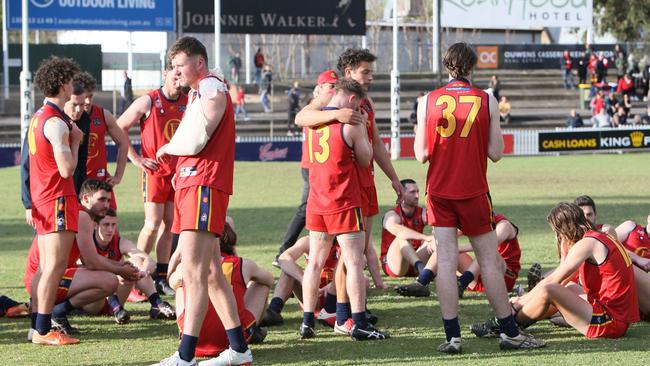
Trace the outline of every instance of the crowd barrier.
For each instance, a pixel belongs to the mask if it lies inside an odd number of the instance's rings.
[[[650,126],[639,126],[637,127],[605,128],[598,129],[588,128],[561,128],[540,130],[528,129],[503,129],[504,145],[504,154],[515,156],[552,155],[581,152],[604,153],[639,151],[650,151]],[[235,159],[239,161],[299,161],[302,153],[302,137],[237,137]],[[0,167],[18,166],[20,162],[20,147],[17,143],[0,145]],[[414,158],[413,145],[414,135],[406,135],[401,137],[400,144],[401,152],[400,157],[405,159]],[[116,158],[116,146],[110,142],[107,147],[107,156],[109,161],[114,162]],[[382,136],[385,147],[390,151],[390,137]],[[133,140],[134,148],[139,149],[140,141]]]

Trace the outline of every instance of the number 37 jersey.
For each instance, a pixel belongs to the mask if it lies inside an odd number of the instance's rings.
[[[429,150],[429,166],[427,174],[427,194],[436,197],[448,199],[467,199],[484,194],[489,191],[487,180],[487,158],[490,121],[489,102],[489,94],[470,85],[468,81],[463,79],[454,79],[443,87],[429,93],[426,97],[426,131]]]
[[[306,158],[309,163],[309,176],[310,190],[307,205],[307,212],[314,214],[326,215],[338,213],[352,208],[361,207],[361,199],[359,175],[357,165],[353,158],[353,149],[345,141],[343,135],[343,124],[335,121],[324,125],[308,129],[305,142],[307,145]]]

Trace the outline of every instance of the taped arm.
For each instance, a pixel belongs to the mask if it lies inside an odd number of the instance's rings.
[[[70,136],[68,127],[64,121],[59,118],[55,117],[47,120],[43,128],[43,132],[45,136],[51,144],[53,149],[54,155],[58,170],[61,176],[66,179],[72,176],[77,164],[76,154],[73,155],[70,144]]]

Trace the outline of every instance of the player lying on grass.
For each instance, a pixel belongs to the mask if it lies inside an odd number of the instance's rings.
[[[59,279],[51,323],[53,327],[65,334],[75,333],[77,329],[71,328],[66,315],[75,309],[81,309],[92,314],[97,314],[103,307],[105,302],[104,298],[114,293],[118,285],[118,276],[128,281],[137,281],[141,275],[139,270],[129,262],[118,263],[103,257],[97,253],[93,239],[94,224],[92,217],[104,215],[109,207],[112,188],[108,183],[95,180],[87,180],[82,186],[80,192],[81,205],[79,210],[78,232],[74,238],[74,243],[68,257],[64,275]],[[29,252],[24,281],[25,286],[32,299],[32,308],[37,310],[38,294],[32,290],[41,275],[41,271],[39,263],[41,259],[37,238],[34,239]],[[32,321],[28,339],[32,338],[36,324],[35,313],[32,313]],[[77,265],[78,259],[82,262],[81,266]]]
[[[249,344],[261,343],[266,336],[266,330],[258,326],[263,315],[269,291],[274,281],[272,274],[258,266],[254,261],[237,256],[236,251],[237,236],[230,223],[226,222],[220,242],[221,256],[221,265],[225,276],[232,288],[237,304],[237,309],[243,326],[245,338]],[[208,311],[203,321],[195,353],[196,357],[213,357],[228,349],[230,344],[224,327],[212,304],[208,302]],[[170,261],[169,283],[176,291],[175,298],[179,316],[177,321],[181,334],[184,327],[184,320],[185,296],[183,288],[183,278],[181,250],[176,250]],[[210,361],[204,361],[200,365],[211,365]]]
[[[114,314],[119,325],[129,322],[130,316],[124,308],[125,301],[134,286],[144,293],[151,304],[150,313],[150,318],[169,320],[176,318],[176,313],[171,305],[161,299],[150,276],[155,271],[154,261],[144,252],[138,249],[133,242],[120,236],[118,230],[118,220],[116,212],[109,208],[104,217],[95,217],[96,226],[93,237],[97,253],[101,256],[117,262],[129,262],[136,266],[140,272],[140,279],[136,282],[120,280],[116,292],[107,298],[107,304],[110,308],[110,312]]]
[[[513,224],[502,214],[493,214],[494,220],[496,224],[495,230],[498,242],[499,262],[499,269],[503,274],[507,292],[513,289],[521,267],[520,263],[521,251],[518,240],[518,228]],[[457,281],[458,285],[459,297],[462,297],[465,290],[480,292],[484,292],[484,288],[480,273],[480,267],[477,261],[466,253],[473,249],[469,246],[459,247],[458,270],[461,274]],[[395,291],[404,296],[429,296],[430,292],[428,286],[435,276],[438,262],[434,251],[426,265],[426,267],[420,274],[415,282],[397,287]]]

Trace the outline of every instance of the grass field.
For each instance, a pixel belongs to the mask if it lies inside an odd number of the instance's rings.
[[[451,365],[482,362],[487,365],[614,364],[630,365],[643,363],[650,334],[650,325],[644,322],[633,325],[624,339],[588,341],[574,330],[555,328],[546,321],[532,327],[531,332],[548,342],[545,349],[533,351],[500,352],[495,340],[474,339],[466,330],[470,323],[482,320],[491,314],[485,296],[470,294],[461,302],[460,320],[465,336],[464,354],[456,356],[440,355],[435,349],[444,336],[436,297],[420,299],[398,297],[392,290],[372,289],[369,298],[369,306],[380,319],[379,326],[393,336],[387,341],[360,343],[335,335],[328,329],[318,327],[318,338],[302,342],[296,337],[302,314],[293,300],[284,308],[285,326],[270,329],[265,344],[253,347],[256,364],[327,365],[371,364],[378,365],[429,365],[442,362]],[[601,222],[617,224],[629,218],[643,223],[650,209],[648,154],[547,157],[508,158],[490,167],[490,184],[495,208],[519,226],[522,251],[522,271],[519,282],[524,282],[527,269],[533,261],[540,261],[546,270],[556,263],[554,237],[545,221],[545,216],[552,205],[560,201],[569,201],[581,194],[589,194],[596,200]],[[140,365],[155,362],[175,351],[175,323],[162,323],[148,320],[148,306],[127,304],[133,315],[130,325],[117,326],[110,317],[73,316],[70,320],[82,330],[81,345],[61,348],[41,347],[26,343],[28,319],[14,320],[0,318],[0,352],[3,364],[22,365]],[[236,163],[235,192],[230,204],[229,214],[234,217],[239,237],[239,254],[255,260],[278,276],[278,271],[269,265],[299,200],[302,181],[297,163]],[[15,168],[0,169],[0,195],[4,203],[0,212],[0,293],[22,300],[27,300],[22,283],[25,259],[33,231],[25,225],[19,190],[19,171]],[[129,166],[123,183],[117,188],[121,234],[135,241],[143,219],[136,170]],[[400,177],[413,177],[423,188],[425,168],[413,161],[400,161],[394,164]],[[378,173],[377,182],[382,212],[389,209],[394,199],[390,186],[382,173]],[[376,218],[373,234],[378,249],[380,233]],[[408,282],[388,280],[390,286]]]

